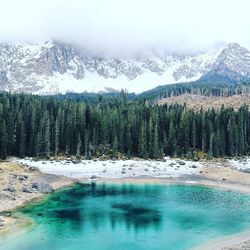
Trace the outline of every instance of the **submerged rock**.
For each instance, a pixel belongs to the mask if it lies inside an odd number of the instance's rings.
[[[46,182],[35,182],[32,184],[32,188],[36,190],[41,193],[50,193],[54,191],[54,190],[51,186],[51,185]]]

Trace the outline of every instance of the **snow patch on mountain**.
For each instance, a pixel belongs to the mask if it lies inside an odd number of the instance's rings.
[[[226,48],[192,55],[169,55],[163,56],[153,55],[134,60],[120,59],[108,59],[104,58],[87,56],[81,51],[71,45],[54,41],[48,41],[43,43],[31,44],[0,44],[0,90],[4,90],[14,92],[24,92],[36,94],[50,94],[72,92],[107,92],[111,89],[119,91],[122,89],[137,93],[165,84],[194,81],[214,74],[225,76],[236,80],[242,77],[250,77],[250,54],[248,50],[237,44],[229,44]]]

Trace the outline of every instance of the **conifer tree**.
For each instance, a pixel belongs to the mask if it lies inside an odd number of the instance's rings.
[[[116,159],[118,152],[118,141],[117,136],[115,133],[114,139],[112,145],[112,151],[113,157],[115,157]]]
[[[51,146],[50,137],[50,124],[49,115],[46,111],[44,121],[44,149],[45,157],[48,158],[50,157],[50,144]]]
[[[3,160],[5,160],[7,156],[7,135],[6,124],[5,120],[1,120],[3,121],[0,121],[0,158]]]
[[[139,156],[145,159],[149,158],[148,157],[147,147],[146,138],[146,129],[145,122],[143,121],[140,128],[139,141],[138,150]]]
[[[77,158],[79,159],[81,155],[81,150],[82,144],[81,140],[80,133],[78,133],[77,140],[76,155]]]
[[[159,145],[158,132],[158,127],[156,123],[154,130],[154,134],[153,149],[153,158],[157,159],[158,158],[160,157],[160,149]]]

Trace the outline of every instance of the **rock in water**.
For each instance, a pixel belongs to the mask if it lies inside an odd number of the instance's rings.
[[[46,182],[35,182],[32,184],[32,188],[36,190],[40,193],[44,193],[44,194],[53,192],[54,190],[51,186],[51,185]]]

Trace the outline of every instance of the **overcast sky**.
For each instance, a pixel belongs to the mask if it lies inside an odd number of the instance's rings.
[[[183,52],[182,51],[194,52],[220,46],[229,42],[237,42],[244,46],[250,48],[250,0],[244,0],[122,0],[0,0],[1,5],[0,26],[0,42],[11,41],[15,42],[26,41],[33,42],[42,40],[53,39],[74,43],[89,51],[100,54],[113,56],[131,54],[147,50]]]

